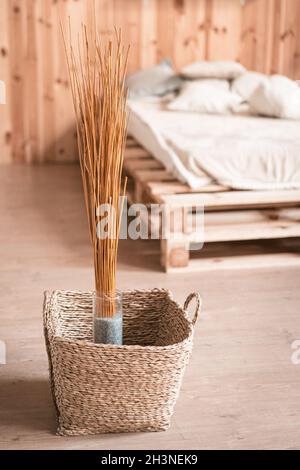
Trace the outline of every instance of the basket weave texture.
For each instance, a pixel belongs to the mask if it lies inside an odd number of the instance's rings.
[[[58,435],[79,435],[115,432],[161,431],[168,428],[180,387],[185,367],[188,362],[192,347],[194,326],[200,306],[200,297],[196,294],[191,294],[187,299],[183,310],[173,299],[169,291],[162,289],[156,289],[145,291],[123,291],[123,346],[93,344],[92,339],[92,292],[62,291],[46,292],[44,304],[44,329],[49,362],[51,386],[58,419]],[[186,311],[189,301],[196,296],[197,305],[194,319],[191,321]]]

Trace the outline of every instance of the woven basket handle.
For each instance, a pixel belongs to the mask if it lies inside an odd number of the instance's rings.
[[[196,306],[194,316],[192,320],[192,324],[195,325],[196,322],[200,311],[201,311],[202,304],[202,300],[199,294],[197,293],[193,293],[189,294],[185,301],[184,306],[184,310],[188,310],[187,309],[192,299],[195,298],[196,300]]]

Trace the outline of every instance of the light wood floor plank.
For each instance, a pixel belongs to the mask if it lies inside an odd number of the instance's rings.
[[[299,252],[294,240],[211,244],[191,256],[202,260],[203,270],[196,273],[164,274],[159,266],[159,241],[122,241],[119,261],[118,282],[120,288],[148,288],[156,286],[170,288],[179,302],[183,302],[189,292],[198,291],[203,295],[204,309],[196,329],[194,352],[186,373],[170,431],[159,433],[112,435],[66,438],[55,436],[55,418],[49,390],[47,362],[42,329],[42,302],[44,289],[91,289],[93,284],[90,249],[81,192],[81,184],[78,166],[2,167],[0,174],[0,207],[1,219],[0,242],[0,292],[1,300],[0,323],[0,338],[7,343],[7,366],[0,365],[0,449],[7,449],[246,449],[300,449],[300,400],[300,366],[291,364],[292,342],[300,337],[300,279]],[[225,265],[228,253],[236,260],[236,266]],[[251,265],[244,269],[247,259]]]

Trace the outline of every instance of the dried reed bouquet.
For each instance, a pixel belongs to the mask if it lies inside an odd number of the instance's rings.
[[[122,169],[127,127],[125,77],[127,67],[129,47],[126,51],[122,45],[121,31],[116,31],[113,39],[102,45],[98,36],[90,40],[85,26],[82,26],[82,33],[78,39],[78,47],[75,55],[71,37],[69,47],[65,43],[72,94],[76,116],[79,154],[85,202],[91,239],[93,247],[96,294],[107,299],[114,299],[116,291],[116,268],[122,205],[120,196],[125,195],[126,187],[126,178],[122,183]],[[101,221],[97,211],[104,204],[111,207],[116,217],[110,217],[109,235],[105,238],[97,236],[97,224]],[[101,306],[100,316],[109,317],[114,315],[114,302],[107,302]]]

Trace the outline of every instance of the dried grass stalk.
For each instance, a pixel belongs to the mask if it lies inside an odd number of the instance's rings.
[[[125,51],[122,45],[121,32],[116,30],[114,38],[105,45],[100,44],[99,36],[90,40],[85,26],[82,26],[82,33],[78,39],[78,49],[75,54],[70,33],[69,47],[65,42],[71,88],[76,117],[80,164],[83,184],[84,195],[91,241],[93,246],[96,294],[107,299],[114,299],[116,291],[116,268],[121,215],[122,209],[119,196],[125,195],[127,179],[122,182],[122,170],[127,129],[125,78],[127,66],[129,48]],[[100,218],[97,214],[97,209],[103,204],[109,204],[113,209],[116,217],[110,219],[110,235],[105,239],[97,237],[97,228]],[[114,315],[114,302],[105,302],[101,316],[110,316]]]

